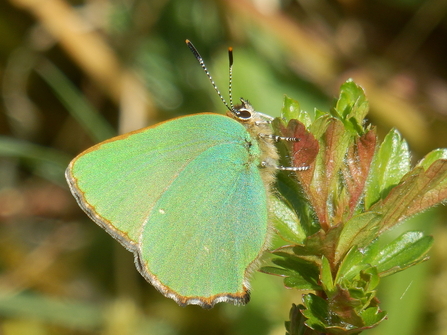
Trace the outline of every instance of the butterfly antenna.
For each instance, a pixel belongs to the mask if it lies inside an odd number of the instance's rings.
[[[186,38],[186,43],[189,48],[197,60],[209,79],[211,83],[218,95],[221,100],[227,108],[228,110],[232,111],[232,106],[233,108],[231,93],[230,95],[231,109],[230,107],[220,92],[210,74],[200,54],[193,44],[187,39]],[[231,58],[230,62],[232,63],[232,52],[228,51],[231,53],[230,60]],[[230,84],[231,82],[231,65],[230,67]],[[231,85],[230,87],[230,94],[231,92]]]
[[[233,58],[233,48],[231,47],[228,48],[229,62],[229,98],[231,109],[232,111],[234,108],[232,94],[232,76]]]

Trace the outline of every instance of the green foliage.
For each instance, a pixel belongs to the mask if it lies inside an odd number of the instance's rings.
[[[282,136],[299,138],[299,141],[278,144],[282,156],[288,158],[283,164],[309,167],[305,170],[292,173],[282,171],[278,177],[278,197],[284,201],[282,206],[273,200],[274,219],[278,232],[289,244],[275,250],[272,265],[263,267],[261,271],[284,278],[284,286],[312,292],[303,294],[303,303],[292,307],[286,327],[288,334],[357,334],[366,329],[374,327],[386,318],[386,313],[380,309],[377,297],[377,287],[381,278],[403,270],[428,259],[427,254],[433,242],[433,238],[417,231],[406,232],[390,242],[385,240],[382,234],[406,219],[442,202],[447,199],[447,150],[438,149],[430,153],[411,170],[409,147],[397,130],[391,130],[379,146],[375,128],[364,121],[369,107],[362,88],[350,80],[341,86],[341,93],[330,112],[315,111],[314,115],[301,110],[298,103],[286,97],[284,103],[282,118],[275,120],[274,126]]]

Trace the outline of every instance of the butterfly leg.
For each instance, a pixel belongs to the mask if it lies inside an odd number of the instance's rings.
[[[263,161],[261,164],[262,167],[268,167],[273,168],[277,170],[286,171],[305,171],[309,169],[310,168],[309,166],[293,167],[287,167],[279,165],[274,164],[273,162],[267,161]]]
[[[286,137],[269,134],[260,134],[260,137],[263,138],[268,138],[273,140],[276,142],[282,141],[293,142],[299,142],[300,140],[299,138],[295,137]]]
[[[277,170],[288,171],[304,171],[309,169],[311,167],[307,166],[293,167],[289,167],[278,165],[273,161],[268,160],[261,162],[261,166],[273,168]],[[299,138],[295,137],[287,137],[279,136],[271,134],[260,134],[258,135],[262,138],[267,138],[272,140],[276,142],[282,141],[295,142],[299,142],[300,140]]]
[[[276,166],[277,171],[278,170],[285,171],[305,171],[309,169],[310,167],[308,166],[294,167]]]

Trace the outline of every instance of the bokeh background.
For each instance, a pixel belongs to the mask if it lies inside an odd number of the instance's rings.
[[[225,112],[224,108],[184,41],[188,37],[200,51],[222,92],[226,93],[228,78],[227,47],[234,46],[233,92],[250,100],[257,110],[275,116],[279,115],[284,93],[301,102],[302,109],[329,108],[342,82],[351,77],[364,87],[371,106],[369,121],[377,125],[381,138],[393,127],[398,128],[409,143],[415,162],[434,148],[447,146],[447,0],[337,0],[0,0],[0,335],[81,334],[164,334],[284,334],[284,325],[291,303],[300,303],[300,292],[284,289],[280,278],[258,273],[253,278],[252,301],[244,307],[221,304],[207,311],[195,306],[181,308],[154,290],[135,270],[132,255],[86,217],[73,200],[62,175],[70,159],[91,145],[112,136],[180,115],[206,111]],[[416,229],[435,235],[435,242],[430,261],[383,280],[380,289],[381,307],[389,312],[389,319],[369,334],[447,334],[447,237],[445,208],[439,207],[409,221],[392,232]]]

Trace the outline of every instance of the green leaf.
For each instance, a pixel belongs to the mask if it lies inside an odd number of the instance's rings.
[[[322,138],[326,131],[330,121],[332,119],[330,115],[327,113],[320,112],[323,113],[317,118],[315,120],[308,128],[309,130],[318,141]]]
[[[420,162],[418,162],[417,166],[422,166],[426,171],[435,161],[440,160],[447,160],[447,149],[436,149],[427,154]]]
[[[301,110],[299,103],[295,100],[292,99],[285,95],[284,99],[281,116],[286,122],[288,122],[293,119],[295,119],[303,123],[306,128],[311,124],[312,120],[308,112]]]
[[[380,276],[384,277],[403,270],[409,267],[428,259],[427,254],[433,243],[433,238],[430,236],[424,236],[422,232],[412,231],[414,232],[406,232],[392,242],[385,246],[374,258],[371,262],[371,266],[376,266]]]
[[[361,316],[366,326],[367,327],[363,327],[363,329],[366,329],[374,327],[381,322],[386,319],[386,312],[380,311],[378,307],[371,307],[364,310],[361,314]]]
[[[282,256],[272,260],[273,263],[280,267],[264,267],[259,270],[262,272],[285,277],[284,281],[285,287],[294,288],[302,290],[321,290],[319,283],[319,268],[315,263],[287,253],[281,252],[275,252],[275,255]]]
[[[294,304],[293,303],[291,309],[289,313],[289,317],[290,321],[286,321],[285,323],[286,329],[287,330],[286,335],[303,335],[307,334],[310,335],[306,329],[304,325],[305,320],[300,310],[304,307],[301,305],[298,306]]]
[[[292,275],[292,271],[288,269],[280,268],[272,266],[264,266],[260,268],[259,271],[264,273],[273,275],[277,276],[286,277]]]
[[[303,302],[306,309],[303,310],[302,313],[307,319],[305,323],[311,329],[319,331],[324,332],[326,327],[326,323],[331,320],[331,316],[329,313],[329,307],[328,302],[324,299],[313,294],[307,294],[303,296]]]
[[[277,174],[275,189],[281,194],[281,201],[285,202],[285,205],[299,215],[300,223],[300,229],[306,232],[306,236],[310,235],[319,229],[319,225],[313,214],[313,210],[309,204],[302,195],[302,193],[295,179],[291,178],[290,174],[283,171]]]
[[[376,267],[370,267],[363,271],[364,275],[368,276],[368,281],[367,279],[368,285],[366,288],[368,291],[371,291],[375,289],[378,285],[380,281],[380,277],[378,271]]]
[[[352,288],[350,289],[338,289],[336,294],[329,301],[329,305],[331,309],[331,312],[336,314],[340,318],[340,322],[339,322],[331,326],[338,326],[340,325],[346,327],[347,329],[351,329],[355,327],[360,327],[364,325],[359,313],[364,306],[364,302],[361,300],[369,300],[365,298],[365,292],[360,288]]]
[[[322,117],[325,116],[327,117],[328,115],[328,113],[320,110],[321,109],[315,108],[314,111],[314,115],[315,115],[314,119],[317,120]],[[315,124],[315,121],[314,122]]]
[[[340,235],[337,246],[336,245],[335,258],[337,264],[352,247],[362,248],[376,238],[382,216],[380,214],[373,212],[366,212],[352,218],[352,219],[345,223]]]
[[[386,313],[379,310],[378,307],[370,307],[363,310],[358,314],[353,310],[351,310],[351,319],[356,319],[357,325],[352,324],[343,318],[331,312],[333,306],[324,299],[312,294],[308,294],[302,297],[305,308],[302,313],[307,319],[305,323],[311,329],[327,334],[338,334],[342,335],[351,334],[357,334],[364,330],[369,329],[375,326],[386,318]]]
[[[428,259],[427,254],[433,243],[433,238],[430,236],[424,236],[422,232],[407,232],[392,242],[387,244],[382,248],[380,238],[364,248],[359,249],[355,248],[350,250],[340,264],[335,281],[336,284],[342,284],[346,287],[347,283],[351,281],[362,271],[370,272],[370,267],[376,267],[380,277],[387,276],[405,269]],[[374,285],[368,288],[373,289]],[[375,284],[373,282],[369,285]]]
[[[271,196],[269,203],[270,214],[270,219],[274,226],[278,231],[278,233],[284,240],[294,244],[302,244],[306,236],[296,212],[286,205],[285,201],[281,201],[275,196]]]
[[[336,276],[335,283],[338,284],[342,284],[346,287],[350,284],[343,284],[348,282],[353,280],[361,271],[365,271],[371,267],[371,262],[376,256],[380,251],[380,245],[376,239],[374,242],[370,243],[367,247],[363,248],[359,248],[353,247],[346,255],[342,260]]]
[[[369,105],[362,88],[355,83],[352,79],[350,79],[343,84],[342,84],[339,97],[334,108],[335,115],[339,115],[344,122],[347,129],[351,129],[359,134],[363,134],[363,126],[362,128],[363,121],[369,109]]]
[[[407,142],[403,139],[398,131],[394,129],[388,133],[375,156],[371,166],[368,183],[365,189],[365,208],[368,209],[369,207],[380,199],[384,199],[391,189],[393,187],[399,183],[401,179],[410,169],[410,155]]]
[[[327,258],[323,256],[322,258],[321,271],[320,277],[321,283],[326,294],[330,296],[334,291],[335,286],[333,281],[332,274],[329,262]]]

